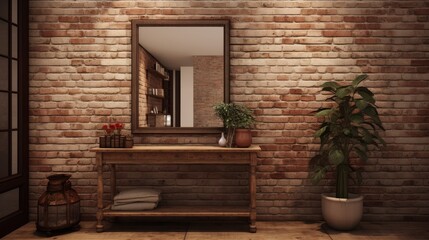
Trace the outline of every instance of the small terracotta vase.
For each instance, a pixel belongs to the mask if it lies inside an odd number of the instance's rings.
[[[252,145],[252,139],[251,130],[249,129],[236,129],[235,132],[235,141],[236,147],[241,148],[246,148]]]

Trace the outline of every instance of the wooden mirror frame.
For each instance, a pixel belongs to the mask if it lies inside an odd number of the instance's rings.
[[[220,26],[224,28],[224,102],[228,104],[230,95],[230,82],[229,78],[230,72],[229,41],[229,33],[230,25],[229,20],[162,20],[154,19],[152,20],[132,20],[131,52],[132,64],[131,105],[131,129],[133,134],[162,133],[170,134],[173,133],[190,133],[195,134],[202,133],[219,133],[222,131],[222,127],[208,127],[204,128],[198,127],[163,127],[159,128],[153,127],[139,127],[138,118],[139,120],[139,101],[138,103],[139,90],[138,51],[139,41],[138,27],[143,26]]]

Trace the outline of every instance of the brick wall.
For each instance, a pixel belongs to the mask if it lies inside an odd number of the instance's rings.
[[[223,81],[224,77],[223,56],[193,56],[194,78],[194,127],[218,127],[223,125],[222,121],[214,114],[213,107],[214,105],[224,101],[224,88]]]
[[[172,19],[222,18],[231,20],[231,101],[245,104],[254,110],[258,121],[254,131],[254,142],[261,145],[263,151],[258,155],[257,208],[259,219],[320,220],[320,193],[332,190],[330,180],[318,186],[311,185],[307,179],[307,162],[318,146],[312,136],[318,122],[310,112],[321,106],[325,97],[319,93],[319,85],[326,80],[347,81],[362,71],[370,75],[366,83],[376,94],[381,116],[387,130],[383,135],[388,145],[383,151],[373,152],[365,168],[363,186],[354,190],[365,195],[365,220],[429,220],[429,26],[429,4],[425,1],[162,1],[30,1],[30,200],[31,216],[34,220],[36,201],[46,185],[46,175],[63,172],[74,174],[71,181],[82,197],[82,212],[86,218],[94,218],[96,193],[96,173],[94,167],[94,154],[87,151],[95,146],[101,125],[113,117],[128,124],[130,120],[131,39],[130,20],[155,18]],[[121,169],[119,186],[145,184],[162,187],[168,194],[168,199],[176,198],[179,202],[197,202],[209,197],[198,194],[213,192],[216,199],[223,197],[236,203],[245,199],[246,169],[220,167],[208,169],[195,166],[143,166],[137,169]],[[139,138],[143,142],[169,143],[216,142],[214,135],[207,138],[197,136],[183,137],[155,135]]]

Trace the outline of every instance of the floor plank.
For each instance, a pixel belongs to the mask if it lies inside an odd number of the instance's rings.
[[[100,233],[95,232],[95,222],[87,222],[80,222],[80,229],[76,231],[48,237],[36,233],[36,228],[34,222],[29,223],[4,237],[4,239],[15,240],[53,239],[58,240],[171,240],[285,240],[301,240],[305,239],[320,240],[413,240],[429,240],[429,224],[426,222],[384,222],[380,223],[374,222],[362,222],[356,230],[345,232],[335,231],[322,222],[311,223],[290,221],[286,222],[257,222],[258,229],[257,233],[248,233],[248,224],[241,222],[196,222],[190,223],[182,222],[174,223],[170,222],[160,223],[136,222],[118,222],[107,226],[107,231]]]
[[[96,222],[80,222],[80,229],[77,231],[67,232],[63,234],[55,235],[48,238],[44,234],[36,233],[36,228],[34,223],[29,223],[18,229],[5,237],[4,239],[17,240],[51,239],[60,240],[108,240],[106,239],[113,240],[118,239],[125,240],[129,239],[150,240],[164,240],[168,239],[175,240],[184,240],[189,224],[185,223],[156,223],[158,224],[150,223],[116,223],[109,226],[107,225],[108,231],[97,233],[95,229]]]
[[[324,240],[330,240],[329,236],[324,232],[320,230],[320,224],[310,224],[290,222],[258,222],[257,226],[258,228],[257,233],[249,233],[245,225],[234,225],[227,223],[218,224],[216,225],[208,223],[200,224],[191,224],[190,228],[186,236],[186,240],[220,240],[286,240],[301,239]]]
[[[322,226],[325,230],[330,236],[332,240],[390,240],[429,240],[429,222],[394,222],[374,223],[362,222],[357,228],[352,231],[346,232],[342,232],[334,230],[330,228],[325,224]]]

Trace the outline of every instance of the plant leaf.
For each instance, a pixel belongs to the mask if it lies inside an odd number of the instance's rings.
[[[316,117],[325,116],[329,115],[331,113],[332,109],[320,109],[315,115]]]
[[[329,168],[329,165],[326,164],[326,160],[325,157],[320,154],[318,154],[316,155],[310,159],[309,170],[311,172],[309,176],[314,184],[319,182],[322,178],[324,178],[326,173]]]
[[[377,119],[381,122],[375,122],[375,123],[378,127],[384,131],[385,131],[385,130],[382,124],[380,119],[379,118]]]
[[[374,135],[377,140],[385,147],[386,146],[386,142],[384,140],[378,133],[379,132],[374,131]]]
[[[337,97],[333,96],[326,99],[327,100],[328,100],[336,102],[336,98]]]
[[[333,108],[335,109],[332,109],[332,111],[330,115],[330,122],[332,122],[332,123],[336,122],[338,118],[339,118],[341,114],[340,114],[338,109],[337,108]]]
[[[371,96],[375,96],[374,95],[368,88],[364,87],[357,87],[356,90],[356,92],[364,92]]]
[[[363,110],[363,113],[371,117],[378,116],[378,111],[373,106],[369,106]]]
[[[322,146],[328,143],[329,139],[329,135],[328,133],[329,129],[328,131],[324,131],[326,132],[320,136],[321,143],[321,147]]]
[[[375,99],[373,97],[374,94],[368,89],[365,87],[358,87],[356,90],[356,91],[366,102],[374,104],[375,103]]]
[[[368,160],[368,156],[367,156],[366,152],[363,151],[357,147],[354,148],[354,149],[356,153],[357,153],[359,157],[362,161],[366,161]]]
[[[364,100],[360,99],[358,100],[356,100],[355,103],[358,109],[362,110],[366,108],[368,106],[368,102]]]
[[[362,130],[362,134],[363,134],[362,138],[364,142],[368,144],[372,144],[377,145],[377,144],[374,140],[374,136],[366,129],[365,128],[361,128]]]
[[[323,167],[319,166],[315,168],[310,176],[313,183],[318,183],[318,182],[325,177],[327,171],[326,167]]]
[[[343,98],[351,94],[352,93],[353,93],[354,88],[351,86],[344,86],[346,87],[342,87],[338,88],[335,94],[337,97],[342,98]]]
[[[372,106],[369,106],[362,111],[362,112],[370,117],[372,120],[380,129],[385,130],[378,115],[378,112],[376,108]]]
[[[369,75],[363,74],[361,75],[359,75],[353,80],[352,85],[353,87],[357,87],[361,81],[365,80],[368,76]]]
[[[342,151],[338,149],[334,149],[329,152],[329,161],[333,164],[337,166],[337,165],[341,164],[344,160],[344,155]]]
[[[356,113],[358,114],[354,114],[350,116],[350,120],[355,123],[359,123],[358,124],[363,122],[364,119],[362,114]]]
[[[373,104],[375,103],[375,99],[370,95],[365,92],[358,92],[362,97],[365,101]]]
[[[343,132],[346,136],[349,136],[351,134],[351,130],[347,128],[345,128],[344,127]]]
[[[325,126],[316,131],[314,135],[315,137],[319,137],[324,133],[327,128],[327,126]]]
[[[322,91],[334,91],[332,92],[336,91],[337,88],[341,86],[335,82],[326,82],[321,85],[322,89]]]
[[[366,121],[361,124],[364,124],[368,125],[374,130],[376,130],[375,126],[373,126],[375,125],[369,122]]]

